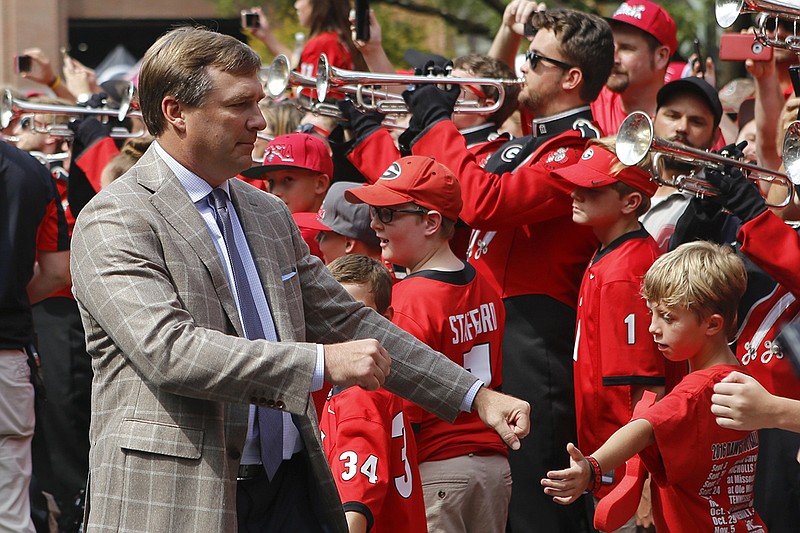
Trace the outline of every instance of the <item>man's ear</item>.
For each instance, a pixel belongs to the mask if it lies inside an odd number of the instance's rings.
[[[161,105],[162,113],[167,123],[173,126],[178,131],[182,133],[186,133],[186,126],[183,105],[170,95],[166,95],[162,100]]]
[[[661,45],[654,51],[653,58],[656,72],[667,68],[671,57],[668,47]]]
[[[394,310],[392,306],[390,305],[384,312],[382,315],[385,318],[390,321],[393,319],[394,314]]]
[[[564,76],[564,80],[562,83],[562,88],[566,91],[570,91],[579,90],[581,85],[583,81],[583,74],[581,70],[577,67],[573,67],[565,72]]]
[[[356,240],[348,237],[345,237],[345,254],[352,254],[354,249],[356,245]]]

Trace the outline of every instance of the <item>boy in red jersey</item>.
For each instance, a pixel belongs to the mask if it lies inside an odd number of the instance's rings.
[[[357,386],[333,388],[323,409],[320,421],[323,447],[330,466],[343,504],[350,533],[377,533],[394,531],[403,523],[402,530],[411,533],[427,533],[427,526],[414,437],[400,398],[382,388],[375,391],[367,391]],[[392,319],[391,294],[392,280],[388,271],[380,262],[362,255],[345,255],[331,262],[328,267],[335,279],[341,283],[350,294],[388,319]]]
[[[451,251],[449,244],[462,204],[459,184],[452,172],[429,157],[412,156],[398,159],[373,185],[347,190],[344,195],[351,201],[369,204],[372,212],[372,225],[381,241],[384,259],[407,268],[410,274],[393,288],[394,323],[469,370],[491,388],[499,387],[501,374],[501,343],[505,316],[501,298],[493,287]],[[415,428],[429,531],[452,533],[461,531],[504,532],[511,490],[511,481],[506,448],[502,441],[482,428],[474,413],[463,413],[450,425],[410,404],[406,404]]]
[[[638,453],[652,476],[653,513],[657,531],[714,531],[716,526],[724,526],[726,531],[765,531],[763,523],[753,508],[753,487],[758,449],[758,433],[725,429],[716,425],[710,410],[713,387],[733,370],[742,370],[727,343],[735,327],[738,302],[745,289],[746,275],[743,263],[730,248],[700,241],[683,245],[657,259],[645,276],[642,292],[652,313],[650,331],[661,353],[671,361],[688,361],[690,373],[665,397],[615,433],[591,456],[585,457],[571,442],[567,445],[571,465],[568,469],[550,472],[541,483],[557,503],[569,504],[587,489],[596,493],[603,472],[610,471]]]
[[[577,164],[553,172],[576,186],[572,194],[573,222],[591,227],[601,244],[584,274],[579,292],[574,359],[574,375],[578,444],[584,450],[597,450],[612,434],[630,420],[635,405],[646,389],[663,396],[665,381],[665,362],[648,332],[648,310],[641,296],[641,280],[660,253],[656,243],[639,222],[638,217],[649,209],[650,199],[658,187],[644,168],[649,168],[649,159],[641,167],[624,165],[614,156],[615,143],[613,137],[590,142]],[[610,492],[611,486],[605,486],[597,495],[601,497]],[[637,524],[633,521],[628,525],[634,532]]]

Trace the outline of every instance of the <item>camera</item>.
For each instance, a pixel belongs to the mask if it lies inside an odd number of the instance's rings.
[[[260,27],[259,19],[258,14],[253,12],[247,11],[242,11],[242,23],[243,27],[248,28],[256,28]]]
[[[15,73],[21,73],[30,72],[32,68],[32,58],[27,55],[20,55],[15,57]]]

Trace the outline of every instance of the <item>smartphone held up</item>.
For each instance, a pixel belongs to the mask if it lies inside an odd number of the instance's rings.
[[[750,59],[757,61],[768,61],[772,59],[773,55],[773,49],[763,44],[755,39],[752,33],[725,33],[720,37],[719,59],[725,61],[743,61]]]
[[[19,55],[15,57],[14,63],[15,67],[15,72],[19,74],[24,73],[30,72],[32,68],[32,58],[27,55]]]

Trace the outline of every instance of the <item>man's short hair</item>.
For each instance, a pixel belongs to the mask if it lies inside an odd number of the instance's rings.
[[[225,72],[237,75],[255,74],[261,65],[261,59],[250,47],[233,37],[217,33],[204,28],[186,26],[174,29],[160,37],[146,52],[140,72],[138,90],[143,119],[150,133],[157,138],[166,128],[166,120],[161,109],[161,103],[166,95],[172,96],[181,103],[191,107],[202,105],[213,86],[208,71],[208,67],[215,67]]]
[[[453,62],[453,67],[470,73],[471,77],[482,78],[505,79],[512,80],[517,78],[513,69],[500,60],[484,54],[470,54],[456,58]],[[487,119],[498,126],[502,125],[518,107],[518,97],[522,87],[518,84],[507,84],[504,88],[504,97],[503,102],[499,109]],[[499,96],[499,91],[497,87],[490,85],[480,85],[481,89],[488,98],[497,101]]]
[[[532,16],[530,24],[534,30],[545,29],[551,30],[559,40],[564,61],[579,68],[583,74],[583,83],[580,94],[581,98],[587,102],[594,101],[607,81],[614,63],[614,49],[613,36],[609,23],[599,16],[564,8],[556,8],[538,12]]]
[[[723,317],[728,338],[732,337],[736,329],[736,319],[738,306],[746,287],[747,277],[744,264],[731,247],[703,241],[682,244],[674,250],[659,257],[644,276],[642,294],[645,299],[652,303],[663,305],[669,309],[678,307],[690,310],[700,321],[714,314],[719,314]]]
[[[357,254],[341,256],[326,266],[339,284],[349,284],[366,285],[370,293],[374,295],[377,311],[383,315],[391,304],[392,279],[388,270],[381,262],[366,256]]]

